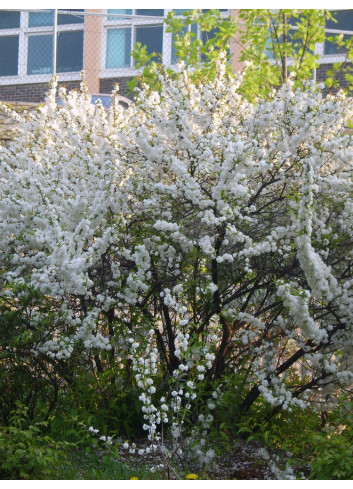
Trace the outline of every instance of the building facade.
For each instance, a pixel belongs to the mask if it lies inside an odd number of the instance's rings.
[[[0,100],[12,102],[42,102],[47,90],[47,85],[55,69],[61,84],[70,89],[77,88],[80,83],[80,73],[83,68],[86,74],[86,81],[90,94],[110,93],[115,83],[119,81],[121,93],[128,96],[127,83],[137,72],[131,52],[137,42],[145,45],[148,53],[157,52],[159,58],[165,65],[173,67],[177,62],[173,45],[172,34],[167,31],[164,19],[170,9],[119,9],[97,10],[91,9],[59,10],[56,16],[54,11],[49,9],[44,11],[24,10],[0,10]],[[344,60],[345,55],[334,43],[326,42],[315,48],[320,57],[320,65],[316,73],[317,80],[322,80],[335,62]],[[332,35],[341,33],[345,36],[353,36],[353,10],[336,11],[337,24],[329,20],[326,27]],[[238,43],[232,42],[230,49],[235,70],[240,67],[239,60],[241,49]],[[205,33],[199,30],[197,23],[184,28],[190,29],[203,41]],[[237,10],[220,9],[222,16],[237,15]],[[176,15],[181,15],[186,9],[175,10]]]

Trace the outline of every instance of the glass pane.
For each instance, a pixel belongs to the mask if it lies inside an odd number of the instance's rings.
[[[219,28],[214,28],[207,32],[205,31],[201,32],[201,39],[203,44],[204,44],[208,43],[206,42],[214,38],[219,32]],[[201,60],[202,62],[206,62],[208,59],[206,55],[207,54],[202,53],[201,56]],[[229,56],[230,52],[230,48],[229,46],[227,53]],[[219,49],[219,47],[215,46],[214,45],[214,49]]]
[[[46,26],[52,26],[54,22],[54,15],[55,14],[51,13],[30,12],[29,15],[29,27]]]
[[[71,14],[58,14],[58,25],[77,24],[84,23],[84,16],[79,14],[80,12],[84,12],[84,9],[67,9],[70,13]],[[66,9],[60,9],[62,10],[66,10]]]
[[[52,62],[53,40],[53,36],[49,34],[50,35],[43,35],[29,36],[28,41],[28,51],[27,70],[27,74],[43,74],[52,73]]]
[[[214,28],[207,32],[205,31],[204,30],[201,34],[201,39],[203,44],[204,44],[211,39],[215,37],[216,33],[219,31],[218,28]],[[201,60],[202,62],[206,62],[208,59],[206,55],[207,54],[202,53],[201,56]]]
[[[83,30],[77,31],[62,32],[58,33],[57,50],[57,72],[70,72],[81,71],[83,66]]]
[[[217,33],[218,32],[219,32],[218,28],[214,28],[209,31],[203,31],[201,34],[201,38],[204,45],[208,40],[209,40],[214,38]]]
[[[266,42],[266,54],[269,59],[273,59],[275,58],[273,50],[273,45],[276,49],[277,56],[279,48],[283,51],[284,34],[279,37],[279,44],[277,39],[271,38],[269,37]],[[302,40],[294,37],[296,32],[293,28],[292,30],[288,30],[287,35],[287,43],[291,43],[294,48],[294,52],[297,56],[299,54],[302,47]],[[313,54],[313,52],[311,49],[307,49],[307,51]],[[272,41],[272,47],[270,46]]]
[[[18,64],[19,42],[19,36],[0,36],[0,76],[13,76],[18,75]]]
[[[131,28],[122,28],[120,29],[109,29],[107,33],[107,43],[106,64],[106,68],[111,68],[130,67],[131,39]]]
[[[334,42],[333,42],[326,40],[324,46],[324,53],[327,54],[344,54],[348,51],[347,50],[344,46],[339,46]],[[348,35],[344,35],[343,37],[344,41],[350,40],[349,39],[353,36]]]
[[[136,15],[145,16],[163,16],[164,14],[164,9],[137,9],[136,11]]]
[[[190,31],[194,33],[196,39],[198,29],[198,25],[196,24],[192,24],[188,26],[184,26],[179,32],[180,37],[181,36],[186,33]],[[176,36],[174,33],[172,36],[172,48],[171,63],[175,65],[178,61],[178,59],[176,55],[176,49],[174,43],[175,45]]]
[[[353,31],[353,10],[341,10],[337,11],[331,11],[332,16],[338,21],[336,22],[332,21],[334,20],[327,20],[326,23],[326,28],[331,29],[342,30],[346,30]]]
[[[132,15],[132,9],[108,9],[108,13],[115,14],[122,14]],[[126,19],[126,17],[122,16],[121,17],[113,16],[108,16],[108,20],[115,20]]]
[[[147,47],[147,53],[150,54],[153,52],[155,52],[162,55],[163,47],[163,25],[159,26],[150,26],[136,27],[136,42],[139,42]],[[160,61],[160,57],[158,56],[151,59],[151,61]]]
[[[0,29],[20,28],[20,12],[0,11]]]
[[[178,14],[178,16],[183,14],[185,12],[189,12],[193,9],[174,9],[173,11],[177,16]]]

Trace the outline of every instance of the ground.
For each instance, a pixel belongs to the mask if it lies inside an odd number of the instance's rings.
[[[187,473],[196,473],[200,479],[221,480],[263,480],[286,479],[295,478],[290,469],[285,472],[279,469],[284,469],[291,454],[279,451],[275,452],[271,451],[259,442],[253,441],[247,444],[245,441],[237,441],[227,450],[220,455],[216,455],[214,467],[208,470],[202,471],[198,467],[190,465],[187,466],[183,460],[175,460],[169,472],[169,478],[174,479],[183,479]],[[154,453],[142,456],[138,454],[138,450],[147,446],[146,441],[141,441],[136,444],[135,453],[131,453],[127,450],[120,449],[121,458],[129,468],[137,467],[142,464],[146,466],[147,472],[152,469],[152,473],[158,472],[161,478],[168,478],[168,473],[165,467],[167,463],[158,449]],[[305,479],[302,468],[296,471],[296,475]],[[157,467],[164,464],[164,468],[160,468],[154,471],[152,467]]]

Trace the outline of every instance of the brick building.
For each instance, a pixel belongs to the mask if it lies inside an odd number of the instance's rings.
[[[126,84],[137,72],[134,66],[134,61],[130,54],[136,42],[146,45],[148,52],[156,52],[167,66],[173,66],[177,62],[172,46],[172,34],[166,32],[164,19],[169,9],[128,9],[88,10],[77,9],[68,11],[59,10],[56,17],[54,10],[36,11],[32,10],[10,11],[0,10],[0,100],[13,101],[39,102],[43,100],[55,64],[60,83],[70,89],[79,87],[81,69],[85,70],[87,85],[90,93],[110,93],[115,83],[119,81],[121,94],[127,94]],[[227,16],[232,12],[222,8],[222,15]],[[57,34],[54,47],[54,25]],[[183,10],[177,10],[177,14],[181,14]]]
[[[169,9],[113,9],[103,10],[78,9],[74,10],[59,10],[56,16],[54,10],[37,11],[31,10],[0,10],[0,100],[12,102],[42,102],[55,66],[61,84],[71,89],[79,86],[81,69],[85,70],[89,92],[93,94],[109,93],[118,80],[122,95],[127,94],[126,84],[136,73],[133,59],[130,54],[136,42],[146,45],[148,52],[157,52],[165,65],[173,67],[176,63],[172,34],[167,32],[163,21]],[[316,80],[321,81],[335,62],[344,60],[346,54],[331,42],[317,45],[316,50],[320,57],[320,66],[316,71]],[[326,27],[330,34],[342,33],[346,36],[353,36],[353,10],[335,11],[338,22],[328,21]],[[235,69],[239,68],[240,45],[233,41],[230,48]],[[196,23],[186,28],[192,29],[199,38],[203,39],[204,33],[199,30]],[[221,9],[221,16],[236,15],[236,10]],[[184,10],[178,9],[175,14],[181,15]]]

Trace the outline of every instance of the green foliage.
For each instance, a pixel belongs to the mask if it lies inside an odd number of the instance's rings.
[[[326,76],[325,84],[328,90],[331,91],[342,88],[342,80],[346,80],[348,87],[348,91],[351,92],[353,88],[353,36],[345,36],[341,35],[329,36],[328,35],[327,40],[337,45],[344,54],[345,52],[345,61],[333,63],[332,69],[327,71]]]
[[[318,413],[311,410],[293,410],[293,412],[279,411],[275,417],[271,417],[271,408],[265,403],[258,403],[236,423],[238,435],[245,439],[247,443],[256,440],[275,452],[282,451],[291,454],[290,464],[298,466],[300,471],[304,471],[309,479],[349,480],[353,479],[353,469],[351,461],[351,449],[353,441],[353,427],[352,402],[343,397],[336,409],[328,414],[325,426],[322,421],[323,417]]]
[[[135,476],[140,480],[159,479],[158,474],[153,474],[141,464],[140,466],[130,465],[122,460],[117,452],[111,450],[102,454],[92,450],[86,451],[79,450],[72,452],[69,463],[57,467],[51,474],[53,479],[60,480],[128,480]]]
[[[1,291],[0,302],[0,360],[2,367],[0,371],[0,413],[2,420],[8,423],[11,411],[15,409],[18,401],[28,406],[28,416],[33,420],[41,411],[40,416],[46,416],[54,407],[60,387],[57,372],[61,370],[61,376],[65,376],[63,365],[46,358],[33,354],[32,349],[43,337],[44,332],[52,329],[56,325],[60,325],[55,310],[57,306],[53,300],[41,296],[34,288],[22,284],[5,288]],[[32,326],[32,316],[40,314],[40,319],[36,326]]]
[[[65,440],[65,433],[69,425],[74,430],[79,427],[78,423],[84,422],[84,426],[93,426],[98,429],[102,435],[112,434],[116,433],[122,436],[129,438],[143,434],[142,426],[143,422],[141,411],[141,403],[138,399],[138,394],[133,385],[128,383],[128,369],[120,369],[116,364],[109,365],[103,354],[101,356],[103,371],[98,373],[83,369],[76,372],[75,380],[68,391],[60,398],[51,422],[58,425],[58,429],[61,430]],[[63,424],[60,428],[60,419]]]
[[[175,12],[169,12],[166,21],[166,31],[173,34],[173,46],[175,50],[175,56],[179,61],[183,61],[186,68],[192,71],[194,80],[213,80],[216,74],[216,67],[221,53],[231,59],[229,50],[230,42],[237,32],[237,25],[231,17],[224,19],[216,8],[203,13],[199,10],[192,10],[184,12],[182,17],[176,17]],[[155,70],[158,63],[152,60],[156,57],[156,53],[148,54],[146,47],[136,42],[132,55],[135,60],[135,66],[139,68],[144,67],[143,72],[127,84],[132,93],[139,84],[147,84],[151,90],[158,90],[160,86]],[[232,73],[230,64],[227,72]],[[168,73],[173,74],[173,70],[167,69]]]
[[[309,479],[320,480],[353,480],[352,451],[352,444],[353,440],[352,435],[343,434],[334,434],[330,436],[324,433],[312,434],[309,439],[312,452],[310,463],[311,471]]]
[[[334,63],[332,69],[327,71],[325,83],[328,91],[344,88],[349,91],[353,89],[353,36],[333,35],[325,33],[326,20],[335,20],[331,12],[324,9],[240,9],[238,17],[223,18],[218,9],[213,9],[203,13],[199,10],[186,11],[179,17],[172,10],[166,18],[167,31],[173,34],[173,47],[176,58],[184,63],[185,68],[192,70],[194,80],[213,80],[220,53],[226,54],[230,62],[228,69],[232,74],[230,44],[232,39],[236,39],[236,45],[241,53],[239,61],[248,63],[243,82],[239,91],[249,99],[267,98],[273,90],[285,82],[290,75],[294,80],[295,86],[300,87],[312,78],[313,72],[319,65],[319,55],[315,53],[315,44],[328,41],[336,45],[346,56],[343,62]],[[155,70],[157,66],[156,53],[148,54],[146,47],[137,42],[132,53],[137,68],[143,68],[142,73],[127,84],[132,92],[141,83],[147,83],[151,89],[159,90],[160,86]],[[342,80],[345,80],[346,87],[342,87]]]
[[[299,10],[295,9],[280,9],[276,10],[266,9],[259,10],[247,9],[241,9],[239,18],[245,23],[240,35],[240,42],[243,47],[240,59],[251,63],[246,73],[242,90],[249,98],[266,97],[270,94],[271,90],[285,82],[290,73],[294,79],[296,86],[301,86],[306,81],[311,79],[313,70],[318,66],[319,55],[315,54],[315,44],[325,41],[325,20],[330,15],[326,10],[312,9]]]
[[[46,422],[37,422],[30,425],[27,414],[27,408],[18,403],[17,411],[12,412],[9,426],[4,427],[0,427],[0,474],[2,479],[45,479],[50,478],[53,469],[58,463],[63,464],[66,459],[66,453],[70,445],[66,442],[56,442],[49,436],[44,434],[47,426]]]

